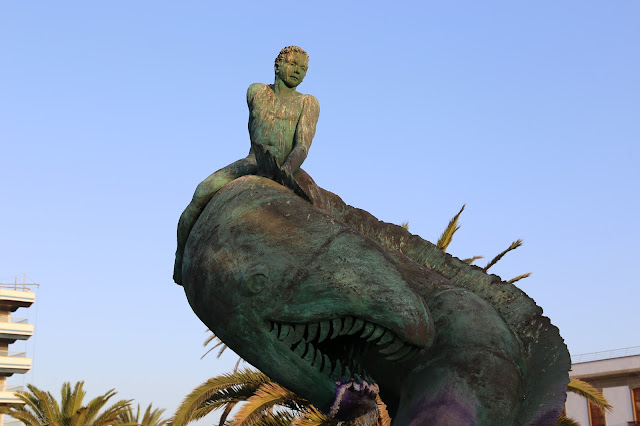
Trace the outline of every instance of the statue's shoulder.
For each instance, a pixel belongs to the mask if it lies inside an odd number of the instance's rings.
[[[247,101],[250,102],[255,97],[257,93],[272,90],[270,85],[265,84],[261,83],[252,83],[247,90]]]
[[[312,95],[308,94],[303,94],[302,97],[303,97],[303,101],[304,109],[310,112],[312,112],[316,115],[319,114],[320,107],[319,104],[318,100]]]

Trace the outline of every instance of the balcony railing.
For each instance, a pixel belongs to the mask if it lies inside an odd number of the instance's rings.
[[[15,323],[26,324],[28,323],[28,319],[24,318],[4,317],[0,317],[0,322],[11,323]]]
[[[14,351],[0,350],[0,356],[5,357],[14,357],[25,358],[26,356],[26,352]]]
[[[640,355],[640,346],[636,346],[620,349],[616,349],[612,350],[589,353],[577,355],[572,355],[571,358],[573,364],[585,362],[597,361],[601,360],[624,357],[638,355]],[[638,426],[640,426],[640,422],[638,422]]]
[[[0,288],[21,291],[32,291],[32,287],[39,287],[39,284],[33,283],[20,283],[17,282],[13,283],[0,283]]]
[[[10,392],[15,392],[22,391],[24,390],[24,386],[20,385],[7,385],[5,391]]]

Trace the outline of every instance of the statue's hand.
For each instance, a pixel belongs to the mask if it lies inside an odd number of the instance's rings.
[[[286,163],[280,168],[283,173],[289,175],[293,175],[293,171],[292,168],[289,163]]]

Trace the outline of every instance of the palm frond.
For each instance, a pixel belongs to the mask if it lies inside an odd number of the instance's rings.
[[[378,394],[376,397],[376,401],[378,413],[378,421],[377,426],[391,426],[391,419],[388,413],[387,407]]]
[[[81,381],[76,382],[72,392],[70,382],[63,383],[61,390],[61,395],[60,406],[63,407],[59,411],[62,419],[70,419],[76,411],[82,407],[82,403],[86,395],[86,393],[83,388],[85,382]]]
[[[31,412],[26,410],[22,404],[17,404],[7,407],[0,407],[0,414],[7,415],[23,423],[28,426],[39,426],[42,424],[36,416]]]
[[[476,260],[478,260],[484,258],[484,256],[474,256],[471,258],[463,259],[462,261],[470,265]]]
[[[458,220],[466,205],[465,203],[456,215],[452,218],[437,242],[436,246],[443,251],[447,249],[452,240],[452,238],[455,233],[460,227],[458,224]]]
[[[504,255],[513,250],[514,250],[522,245],[523,241],[521,239],[517,239],[519,240],[514,241],[509,247],[492,259],[484,268],[485,272],[487,270],[498,262]]]
[[[228,416],[237,403],[235,402],[231,402],[227,404],[226,404],[225,408],[220,418],[219,425],[219,426],[223,426],[225,423]]]
[[[127,410],[118,416],[118,421],[119,425],[130,426],[138,426],[140,417],[140,411],[141,409],[140,404],[137,404],[136,415],[133,414],[133,410],[130,405]]]
[[[593,404],[599,409],[604,412],[606,410],[612,410],[612,407],[604,396],[596,389],[588,383],[578,379],[571,378],[569,383],[567,387],[567,391],[574,393],[583,397]]]
[[[296,417],[292,412],[288,411],[280,411],[273,414],[269,414],[264,416],[260,418],[252,424],[255,426],[291,426],[293,421]]]
[[[255,394],[260,385],[256,384],[250,384],[248,385],[238,386],[228,389],[220,390],[212,395],[211,397],[193,411],[191,417],[191,421],[201,419],[217,409],[222,409],[226,412],[228,409],[230,412],[234,405],[246,401]]]
[[[301,400],[299,396],[274,382],[265,383],[256,390],[255,394],[247,400],[246,404],[244,404],[234,416],[232,423],[243,426],[253,425],[259,418],[264,417],[266,412],[276,406],[285,404],[292,401]]]
[[[38,398],[39,404],[39,410],[42,416],[49,422],[54,423],[58,423],[62,420],[60,417],[60,410],[59,406],[57,402],[50,392],[40,391],[34,395]]]
[[[231,397],[230,392],[242,390],[251,394],[263,384],[271,381],[265,374],[255,370],[246,369],[215,377],[208,380],[193,390],[184,400],[175,412],[172,422],[175,426],[180,426],[185,425],[194,420],[202,417],[212,411],[231,402],[238,402]]]
[[[581,426],[577,421],[564,415],[561,415],[558,420],[556,424],[556,426]]]
[[[298,411],[298,415],[291,424],[293,426],[326,426],[335,425],[338,423],[334,420],[330,419],[326,416],[313,405],[310,405]]]
[[[206,339],[210,342],[212,341],[216,341],[216,342],[213,347],[209,348],[201,357],[201,359],[202,359],[211,352],[217,348],[222,345],[226,346],[218,337],[214,335],[214,339],[208,340],[210,339]],[[221,351],[217,356],[219,359],[222,353]]]
[[[220,349],[217,355],[217,358],[220,358],[223,353],[228,347],[227,345],[221,342],[222,344]]]
[[[506,282],[512,284],[522,279],[529,277],[531,275],[530,271],[529,273],[522,274],[511,279]]]
[[[234,372],[238,371],[240,363],[245,361],[244,360],[244,359],[240,357],[239,356],[234,366],[233,372]]]
[[[140,424],[143,426],[162,426],[168,424],[169,420],[162,417],[165,411],[165,409],[156,408],[152,410],[152,404],[150,403],[145,411],[144,415]],[[139,404],[138,409],[139,411]]]
[[[203,343],[204,348],[205,347],[215,339],[218,337],[209,329],[208,329],[204,332],[206,333],[210,333],[210,334],[205,340]]]

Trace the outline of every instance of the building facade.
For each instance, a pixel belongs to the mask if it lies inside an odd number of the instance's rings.
[[[573,393],[568,393],[566,405],[567,416],[577,421],[583,426],[640,426],[640,347],[630,348],[573,356],[570,377],[582,380],[589,383],[601,392],[613,407],[611,411],[602,413],[594,407],[587,403],[585,399]]]
[[[34,325],[28,323],[26,319],[18,318],[12,315],[17,309],[30,307],[35,302],[35,292],[31,291],[32,285],[15,283],[17,284],[0,284],[0,406],[23,402],[15,396],[15,392],[23,387],[7,386],[7,378],[15,374],[25,374],[31,369],[32,359],[27,357],[25,352],[11,350],[10,346],[17,341],[25,341],[33,335]],[[0,426],[4,420],[0,414]]]

